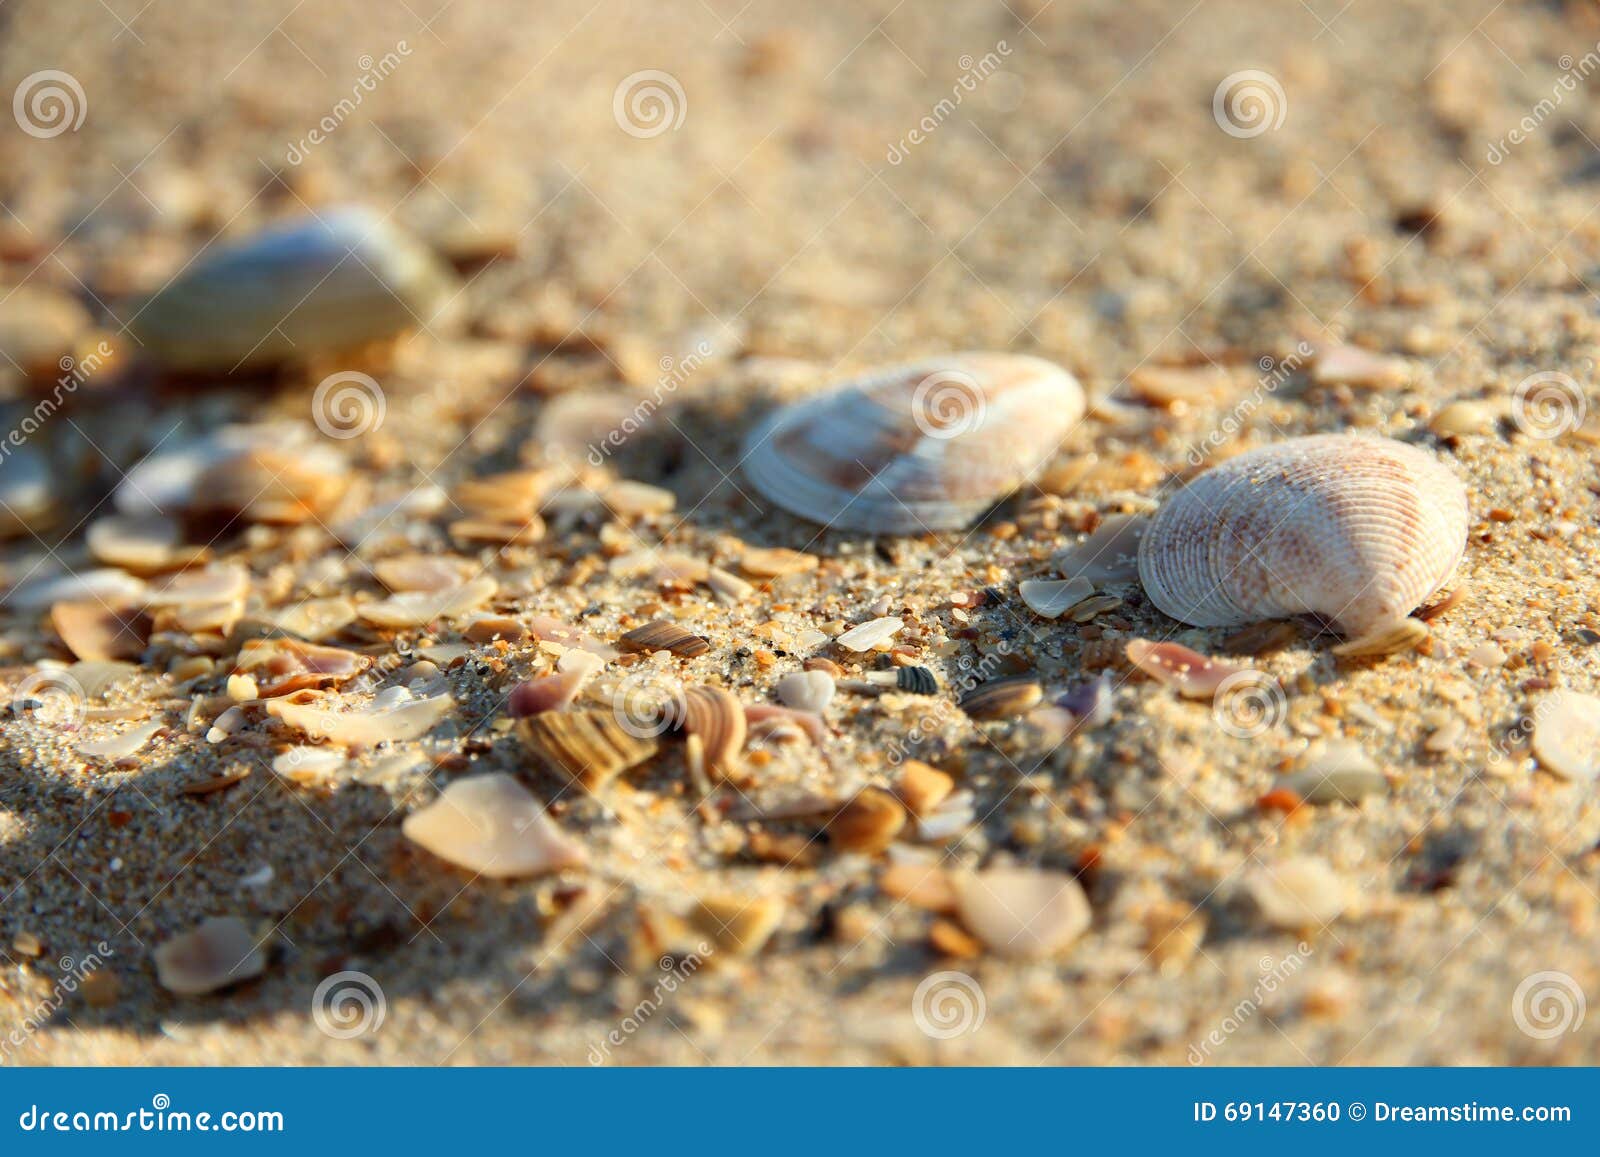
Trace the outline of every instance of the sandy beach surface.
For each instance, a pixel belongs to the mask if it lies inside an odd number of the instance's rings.
[[[3,1064],[1576,1064],[1600,1061],[1600,860],[1593,714],[1548,712],[1585,747],[1562,770],[1529,741],[1549,697],[1600,685],[1596,271],[1600,269],[1600,10],[1589,4],[1041,0],[601,3],[12,3],[0,11],[0,92],[17,96],[0,136],[0,349],[7,429],[55,399],[0,470],[8,511],[0,580],[0,1054]],[[1144,515],[1197,470],[1255,446],[1346,429],[1401,440],[1445,463],[1468,489],[1467,549],[1419,648],[1373,659],[1336,656],[1337,632],[1302,618],[1268,631],[1189,627],[1159,612],[1134,579],[1100,581],[1101,605],[1050,620],[1023,604],[1019,582],[1063,577],[1054,556],[1114,515]],[[965,349],[1034,354],[1071,370],[1092,401],[1043,472],[964,531],[876,535],[817,527],[764,499],[741,464],[745,434],[772,409],[874,367]],[[169,372],[140,340],[149,294],[271,222],[358,204],[436,253],[450,284],[401,336],[355,350],[310,348],[249,373]],[[105,567],[86,542],[136,464],[233,423],[273,423],[265,490],[295,478],[289,518],[208,478],[217,507],[183,521],[183,540],[243,589],[152,608],[125,668],[83,668],[25,584]],[[598,715],[638,688],[724,687],[745,704],[776,704],[778,680],[820,657],[839,670],[820,743],[757,716],[740,767],[713,784],[674,732],[645,763],[588,792],[541,765],[510,726],[508,696],[572,653],[572,628],[605,645],[658,618],[675,621],[710,647],[611,659],[578,695]],[[307,696],[348,707],[450,696],[426,734],[284,763],[308,738],[229,677],[244,641],[276,634],[306,604],[350,619],[318,640],[371,661],[358,682]],[[514,778],[586,862],[526,879],[479,876],[408,839],[401,825],[453,784],[489,772]],[[1087,898],[1089,924],[1033,958],[1005,951],[957,894],[979,874],[1013,870]],[[393,630],[354,613],[386,598],[384,561],[455,558],[493,593],[466,609]],[[1169,640],[1251,671],[1264,720],[1180,695],[1128,663],[1131,639]],[[157,979],[157,950],[213,917],[237,918],[255,950],[242,982],[188,996]],[[537,542],[470,535],[462,482],[517,471],[548,486]],[[1108,701],[1072,731],[1048,708],[976,721],[956,701],[974,683],[1028,675],[1050,701],[1104,678]],[[1281,780],[1341,742],[1361,751],[1358,801],[1305,802]],[[900,824],[908,759],[949,775],[951,802]],[[373,383],[355,430],[331,427],[319,384],[343,373]],[[1277,868],[1312,862],[1305,921],[1271,918]],[[903,621],[879,650],[851,652],[836,636],[876,617]],[[914,666],[936,679],[931,697],[867,679]],[[44,466],[46,496],[19,514],[23,462]],[[74,679],[64,724],[29,695]],[[82,749],[143,727],[149,734],[126,758]],[[52,85],[65,112],[24,99]]]

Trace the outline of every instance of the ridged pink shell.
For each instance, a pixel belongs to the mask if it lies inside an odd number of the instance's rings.
[[[1449,579],[1464,552],[1468,526],[1467,496],[1460,479],[1426,452],[1388,439],[1347,435],[1321,435],[1294,439],[1239,455],[1196,478],[1162,505],[1140,543],[1139,572],[1145,591],[1161,612],[1196,627],[1235,625],[1311,612],[1323,615],[1352,639],[1396,624]]]
[[[1034,475],[1084,413],[1084,392],[1070,372],[1040,358],[1000,353],[961,353],[879,371],[847,382],[822,395],[786,406],[750,433],[744,448],[743,470],[760,495],[792,513],[837,528],[876,533],[914,533],[962,528]]]

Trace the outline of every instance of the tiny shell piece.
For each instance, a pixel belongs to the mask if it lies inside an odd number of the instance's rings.
[[[387,599],[359,606],[358,612],[362,620],[387,629],[400,629],[422,626],[436,620],[457,617],[477,609],[489,601],[499,589],[495,579],[484,576],[458,586],[434,591],[416,591],[393,595]]]
[[[441,858],[479,874],[497,878],[531,877],[582,865],[586,860],[585,852],[550,820],[539,800],[508,775],[493,773],[453,781],[435,801],[406,817],[401,830],[408,839]]]
[[[1140,542],[1151,521],[1150,515],[1122,515],[1109,515],[1086,539],[1057,553],[1053,560],[1056,570],[1069,579],[1080,579],[1096,585],[1137,580]]]
[[[780,896],[755,897],[728,896],[703,896],[696,903],[691,913],[692,921],[712,939],[717,950],[748,958],[758,953],[777,929],[786,911],[786,904]]]
[[[351,711],[338,711],[322,705],[330,701],[313,691],[301,691],[266,703],[268,713],[311,736],[347,745],[369,747],[384,742],[396,742],[421,738],[454,709],[454,700],[447,694],[429,698],[414,698],[405,693],[384,702],[376,700],[364,708]]]
[[[905,825],[906,809],[894,796],[880,788],[868,787],[857,794],[833,817],[828,826],[828,834],[833,846],[844,852],[875,854],[887,848]]]
[[[1344,912],[1350,898],[1347,885],[1324,860],[1303,856],[1289,858],[1252,870],[1246,878],[1246,887],[1264,920],[1273,927],[1288,930],[1318,928],[1335,920]]]
[[[547,766],[592,792],[597,791],[617,775],[644,762],[656,753],[659,746],[654,738],[637,736],[624,728],[611,710],[589,710],[568,712],[548,712],[523,718],[517,725],[518,733],[526,747]]]
[[[789,673],[779,680],[776,690],[780,699],[786,706],[799,710],[819,714],[826,710],[836,691],[836,683],[832,676],[820,669]]]
[[[1039,358],[999,353],[959,353],[873,372],[782,408],[750,432],[744,446],[743,468],[759,494],[793,514],[838,529],[895,534],[960,529],[1037,472],[1084,413],[1084,393],[1072,374]]]
[[[992,681],[978,686],[962,697],[959,706],[971,719],[984,721],[1002,719],[1024,714],[1043,700],[1043,690],[1038,682],[1026,675]]]
[[[1227,679],[1243,669],[1207,657],[1176,643],[1135,640],[1128,641],[1126,652],[1129,659],[1137,668],[1188,698],[1212,698]]]
[[[683,729],[688,734],[699,736],[703,742],[706,767],[710,771],[725,776],[734,769],[747,737],[747,723],[744,707],[736,696],[725,688],[702,686],[690,687],[683,698]]]
[[[272,697],[310,688],[329,686],[347,682],[369,668],[373,662],[369,657],[350,651],[287,638],[250,639],[241,647],[235,666],[235,675],[253,675],[260,697]]]
[[[1342,801],[1354,804],[1369,795],[1388,793],[1388,781],[1368,754],[1355,742],[1344,740],[1329,742],[1309,752],[1299,768],[1281,780],[1279,785],[1292,791],[1305,803],[1318,804]]]
[[[1081,578],[1064,580],[1049,580],[1029,579],[1019,583],[1018,592],[1024,603],[1035,613],[1045,618],[1054,619],[1096,593],[1093,584]]]
[[[169,991],[181,995],[202,995],[260,975],[266,968],[266,955],[247,924],[237,917],[215,917],[206,920],[190,931],[171,938],[154,950],[153,957],[159,983]]]
[[[959,917],[965,926],[996,954],[1013,959],[1043,959],[1058,953],[1080,937],[1091,924],[1091,910],[1086,895],[1076,879],[1064,873],[1018,868],[991,868],[980,873],[961,873],[954,877]]]
[[[1570,690],[1557,690],[1543,697],[1533,708],[1534,725],[1532,748],[1541,765],[1551,773],[1571,781],[1588,782],[1600,777],[1600,697]]]
[[[669,620],[656,620],[624,633],[617,643],[625,651],[644,653],[666,650],[681,658],[690,658],[705,654],[711,650],[710,641]]]
[[[1179,621],[1199,626],[1230,626],[1311,612],[1329,618],[1352,641],[1395,630],[1412,610],[1447,582],[1465,550],[1468,525],[1467,492],[1453,473],[1425,451],[1392,440],[1355,435],[1323,435],[1293,439],[1242,454],[1202,474],[1163,504],[1140,544],[1139,573],[1146,592],[1160,610]]]
[[[897,634],[904,626],[903,620],[895,615],[870,620],[842,633],[835,641],[842,647],[858,653],[870,650]]]
[[[144,615],[130,607],[111,605],[98,601],[58,603],[51,608],[51,624],[68,648],[81,660],[97,661],[135,659],[142,654],[149,641],[150,625]]]

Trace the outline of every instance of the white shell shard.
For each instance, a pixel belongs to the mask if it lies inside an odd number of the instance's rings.
[[[885,642],[903,629],[904,621],[898,616],[886,616],[873,619],[858,625],[839,635],[835,641],[840,646],[858,653],[867,651]]]
[[[1570,781],[1585,782],[1600,778],[1600,699],[1593,695],[1564,689],[1554,691],[1540,699],[1533,709],[1534,727],[1531,746],[1541,765],[1553,774]]]
[[[1092,915],[1087,897],[1076,879],[1065,873],[1020,868],[990,868],[979,873],[961,873],[953,878],[959,914],[963,924],[997,955],[1014,959],[1041,959],[1055,955],[1080,937],[1091,925]]]
[[[153,957],[159,983],[169,991],[181,995],[202,995],[260,975],[266,968],[267,958],[261,944],[244,921],[235,917],[209,918],[192,930],[172,937],[154,950]]]
[[[752,431],[745,443],[742,468],[762,496],[795,515],[836,528],[874,533],[909,533],[961,529],[1034,475],[1084,414],[1084,394],[1077,380],[1064,369],[1035,357],[995,353],[960,353],[870,373],[823,394],[785,406]]]
[[[406,838],[444,859],[479,874],[499,878],[530,877],[585,864],[585,851],[550,820],[539,800],[508,775],[491,773],[455,780],[434,801],[406,817],[401,828]]]
[[[143,304],[131,324],[136,340],[167,368],[188,372],[219,371],[268,366],[322,351],[350,348],[431,323],[450,279],[431,254],[365,209],[344,208],[274,225],[250,238],[203,256],[183,274]]]
[[[1323,615],[1349,637],[1360,638],[1393,628],[1451,577],[1464,552],[1468,527],[1467,496],[1460,479],[1426,452],[1388,439],[1348,435],[1321,435],[1294,439],[1243,454],[1204,473],[1164,503],[1140,542],[1139,574],[1147,595],[1162,612],[1192,626],[1229,626],[1308,613]]]
[[[132,602],[143,596],[147,588],[143,581],[120,570],[109,568],[99,568],[85,571],[28,576],[0,598],[0,608],[18,611],[42,610],[56,603],[93,601],[115,605]]]

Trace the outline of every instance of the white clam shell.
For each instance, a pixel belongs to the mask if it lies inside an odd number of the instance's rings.
[[[141,306],[131,325],[136,339],[152,356],[171,369],[196,372],[267,366],[320,351],[348,348],[430,324],[450,281],[432,255],[370,212],[356,208],[343,208],[273,226],[253,237],[208,254]]]
[[[745,443],[743,471],[762,496],[794,514],[835,528],[875,533],[915,533],[963,528],[1036,473],[1084,413],[1084,395],[1076,379],[1064,369],[1035,357],[997,353],[960,353],[871,373],[781,409],[754,430]]]
[[[1139,544],[1139,575],[1146,592],[1161,612],[1195,626],[1227,626],[1310,613],[1322,614],[1348,636],[1361,638],[1397,624],[1451,577],[1464,551],[1468,527],[1468,502],[1461,480],[1425,451],[1387,439],[1348,435],[1321,435],[1294,439],[1243,454],[1201,475],[1163,504]]]

